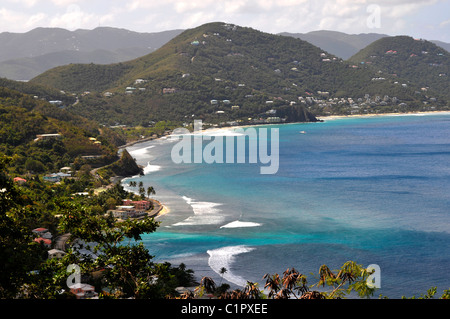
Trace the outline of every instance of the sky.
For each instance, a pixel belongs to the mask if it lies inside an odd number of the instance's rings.
[[[10,32],[23,33],[38,27],[58,27],[70,30],[83,29],[93,29],[100,26],[117,27],[139,32],[156,32],[168,30],[193,28],[208,22],[225,22],[253,28],[264,32],[275,33],[285,32],[302,33],[319,30],[333,30],[352,34],[367,33],[379,33],[391,35],[407,35],[417,38],[450,42],[450,0],[339,0],[335,1],[327,0],[308,1],[304,0],[131,0],[0,0],[0,32]]]

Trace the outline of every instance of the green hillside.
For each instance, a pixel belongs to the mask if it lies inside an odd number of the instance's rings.
[[[5,87],[0,87],[0,153],[12,157],[10,168],[15,174],[36,174],[54,172],[58,172],[60,168],[74,164],[80,166],[85,163],[93,166],[107,164],[117,159],[117,144],[123,143],[117,135],[109,129],[99,127],[96,123],[72,114],[47,102]],[[82,158],[84,156],[94,156],[95,160]]]
[[[373,43],[350,58],[352,62],[366,65],[369,69],[380,70],[384,73],[393,74],[411,83],[415,83],[419,85],[422,91],[426,92],[430,90],[448,99],[450,98],[450,93],[449,89],[450,81],[450,53],[431,42],[422,39],[418,40],[405,36],[383,38]]]
[[[189,122],[194,118],[216,123],[227,121],[247,121],[251,118],[252,123],[280,118],[289,121],[305,121],[316,120],[311,114],[349,114],[355,110],[355,104],[358,99],[368,104],[358,106],[362,112],[369,113],[388,110],[407,111],[422,107],[425,94],[414,94],[420,88],[411,84],[407,89],[393,83],[398,79],[386,73],[383,81],[375,80],[381,76],[374,70],[347,62],[299,39],[260,32],[253,29],[222,23],[210,23],[185,31],[151,54],[128,62],[108,65],[86,65],[74,64],[52,69],[31,80],[31,83],[42,83],[62,90],[79,93],[79,103],[68,108],[72,112],[109,124],[147,125],[149,121],[172,120]],[[378,105],[380,98],[384,98],[385,105]]]

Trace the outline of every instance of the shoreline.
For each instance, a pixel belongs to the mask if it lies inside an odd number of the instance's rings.
[[[450,110],[445,110],[447,111],[430,111],[420,112],[422,111],[416,112],[403,112],[381,113],[362,114],[340,115],[335,115],[319,116],[316,118],[324,120],[328,119],[328,120],[332,119],[353,118],[369,117],[386,116],[399,116],[406,115],[404,116],[411,115],[426,115],[441,114],[449,113],[450,115]]]
[[[450,110],[448,111],[437,111],[415,112],[405,112],[401,113],[397,112],[389,113],[363,114],[341,115],[333,115],[321,116],[315,117],[320,121],[316,122],[304,122],[282,123],[258,124],[254,125],[250,124],[207,128],[202,130],[201,133],[209,132],[228,131],[240,128],[259,126],[272,125],[299,124],[297,123],[319,123],[328,120],[351,118],[355,118],[391,116],[412,115],[424,115],[443,114],[447,113],[450,114]],[[170,208],[159,201],[155,199],[149,198],[149,199],[157,208],[155,212],[155,208],[147,215],[156,219],[169,213],[170,213]],[[119,149],[124,149],[127,147],[133,146],[140,143],[159,140],[159,139],[166,138],[172,134],[172,130],[169,135],[148,138],[130,142],[119,147]],[[133,177],[131,176],[123,177],[115,176],[118,180],[114,181],[121,184],[123,179]]]
[[[164,215],[170,212],[170,209],[159,201],[155,199],[149,198],[148,200],[152,202],[153,203],[153,207],[152,211],[147,213],[147,216],[155,219]]]

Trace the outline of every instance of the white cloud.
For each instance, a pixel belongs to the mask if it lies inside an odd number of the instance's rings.
[[[169,0],[162,1],[136,0],[125,1],[119,0],[3,0],[0,6],[0,31],[11,31],[12,27],[26,31],[35,26],[56,26],[70,29],[83,28],[89,29],[101,25],[106,25],[130,29],[136,31],[149,32],[183,28],[191,28],[207,22],[220,21],[233,23],[272,33],[286,32],[305,32],[321,29],[333,30],[351,33],[371,32],[407,34],[411,29],[412,18],[428,8],[439,7],[445,0],[322,0]],[[367,10],[372,5],[379,6],[381,25],[376,29],[368,27],[367,21],[371,13]],[[443,21],[440,28],[449,24],[445,16],[436,21],[431,14],[423,19],[439,28],[439,21]]]
[[[40,25],[43,20],[44,22],[47,18],[47,15],[44,13],[36,13],[28,18],[25,24],[25,27],[29,28],[33,28],[36,26]]]
[[[28,8],[32,7],[40,0],[7,0],[7,2],[13,3],[15,5],[21,5]]]
[[[70,30],[74,30],[82,28],[92,28],[97,26],[100,17],[90,13],[83,12],[79,6],[74,4],[72,4],[67,7],[66,12],[62,14],[58,14],[51,19],[49,23],[50,27],[57,27],[64,28]]]
[[[449,20],[443,21],[439,24],[440,27],[444,27],[450,24],[450,18]]]

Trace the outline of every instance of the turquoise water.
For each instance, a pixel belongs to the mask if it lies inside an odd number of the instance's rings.
[[[365,266],[376,263],[381,268],[381,288],[378,292],[393,298],[417,295],[436,285],[440,291],[450,288],[450,209],[450,113],[441,114],[332,119],[319,123],[275,125],[257,128],[279,128],[280,144],[279,171],[273,175],[260,175],[261,164],[175,164],[171,159],[170,153],[176,142],[166,139],[138,144],[128,149],[140,165],[146,165],[146,175],[125,180],[124,185],[130,180],[143,181],[145,186],[154,185],[158,198],[170,209],[170,213],[159,218],[161,225],[157,232],[143,236],[143,241],[157,260],[167,260],[175,264],[183,262],[199,276],[210,276],[220,282],[218,271],[222,266],[228,268],[223,279],[233,286],[243,285],[248,280],[263,283],[262,277],[266,273],[282,273],[286,268],[294,267],[304,274],[316,273],[323,263],[334,269],[351,259]]]

